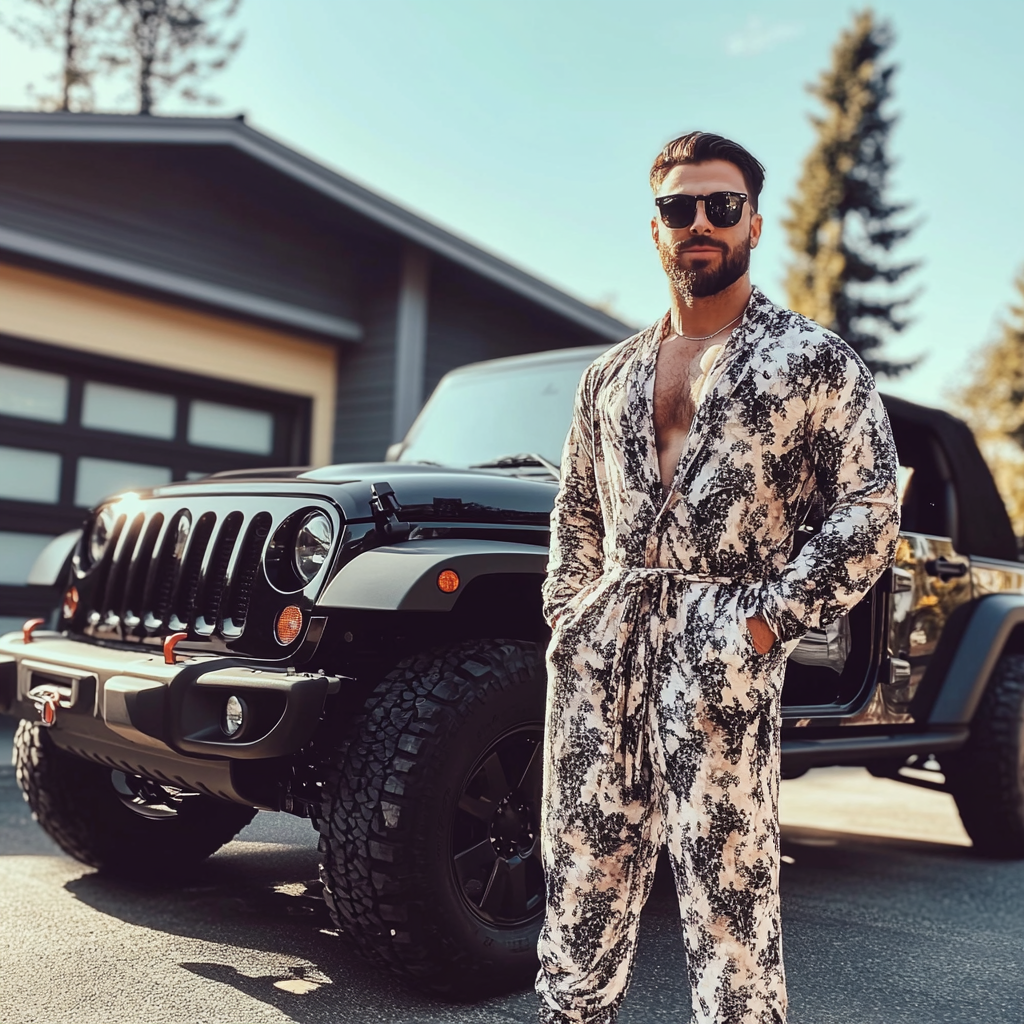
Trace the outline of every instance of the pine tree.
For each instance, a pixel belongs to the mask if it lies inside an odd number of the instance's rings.
[[[58,55],[60,62],[59,70],[47,77],[57,87],[54,92],[38,90],[30,84],[27,92],[41,109],[74,112],[91,111],[95,105],[94,82],[97,75],[110,70],[110,65],[105,55],[111,33],[116,25],[118,10],[116,0],[21,0],[21,8],[14,14],[0,14],[0,23],[18,39],[34,48],[44,48]]]
[[[890,203],[886,197],[888,177],[892,164],[886,149],[895,119],[883,110],[892,93],[891,81],[897,66],[883,63],[883,55],[893,42],[890,24],[878,21],[870,8],[855,15],[852,25],[842,32],[832,52],[832,64],[808,90],[824,107],[824,113],[811,117],[817,138],[804,163],[797,193],[789,202],[790,215],[784,223],[793,256],[785,281],[790,306],[844,337],[875,373],[894,376],[913,364],[891,362],[878,355],[886,337],[904,329],[909,321],[899,314],[914,296],[892,297],[886,287],[895,283],[916,267],[915,263],[894,264],[886,257],[914,228],[896,223],[907,204]]]
[[[995,477],[1019,536],[1024,536],[1024,268],[1014,282],[1018,300],[1009,307],[1009,316],[1002,321],[998,337],[981,351],[966,388],[955,396],[964,417],[971,426]]]
[[[240,46],[243,38],[242,32],[229,39],[224,34],[227,23],[238,11],[242,0],[117,0],[128,20],[127,42],[112,57],[130,68],[135,84],[139,113],[150,114],[158,102],[177,92],[186,102],[213,105],[218,102],[217,98],[200,90],[201,84],[212,74],[225,68]]]

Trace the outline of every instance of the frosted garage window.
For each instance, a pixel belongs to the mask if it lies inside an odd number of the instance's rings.
[[[46,503],[57,503],[60,491],[61,456],[57,453],[10,447],[0,445],[0,499]]]
[[[172,474],[169,468],[143,464],[86,457],[78,459],[75,493],[75,505],[91,508],[104,498],[122,491],[160,486],[170,482]]]
[[[173,396],[131,388],[95,382],[86,382],[84,389],[82,415],[82,426],[172,441],[175,435],[176,415],[176,400]]]
[[[68,379],[61,375],[4,364],[0,364],[0,414],[62,424],[66,417],[68,390]]]
[[[4,531],[0,531],[0,584],[21,586],[26,584],[29,571],[40,553],[53,538],[47,535]]]
[[[20,633],[25,620],[24,616],[20,617],[12,616],[0,616],[0,636],[10,632],[16,631]]]
[[[273,415],[266,412],[217,403],[196,400],[191,403],[188,430],[188,441],[192,444],[255,454],[270,454],[273,449]]]

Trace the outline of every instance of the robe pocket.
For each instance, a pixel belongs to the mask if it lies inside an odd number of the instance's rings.
[[[738,637],[738,642],[737,646],[740,654],[745,656],[753,663],[760,663],[773,660],[784,651],[784,646],[777,636],[771,647],[763,653],[758,651],[754,644],[753,636],[747,623],[748,618],[756,617],[757,613],[749,592],[742,592],[737,596],[735,610],[736,629]]]
[[[597,620],[601,615],[594,616],[593,610],[600,602],[606,591],[601,587],[602,579],[596,579],[589,582],[567,602],[552,628],[552,635],[548,650],[549,656],[563,651],[567,647],[577,647],[583,637],[575,627],[582,625],[586,633],[598,633]]]
[[[567,625],[579,617],[593,601],[594,595],[599,591],[602,580],[598,578],[590,581],[582,587],[565,603],[552,628],[553,633],[563,630]]]

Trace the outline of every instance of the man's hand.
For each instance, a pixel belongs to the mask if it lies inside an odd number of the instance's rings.
[[[746,618],[746,624],[754,647],[758,654],[767,654],[777,640],[776,635],[760,616]]]

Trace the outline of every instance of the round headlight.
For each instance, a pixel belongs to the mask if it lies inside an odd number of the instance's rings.
[[[305,518],[296,536],[294,565],[301,579],[307,583],[315,577],[325,563],[329,555],[333,536],[333,527],[329,518],[323,512],[313,512]]]
[[[88,551],[91,564],[95,565],[101,560],[106,552],[112,537],[116,519],[113,510],[108,506],[100,510],[93,523],[88,542]]]

